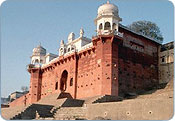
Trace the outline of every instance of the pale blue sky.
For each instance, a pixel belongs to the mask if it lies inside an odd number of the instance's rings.
[[[94,20],[97,14],[97,10],[99,6],[106,2],[108,0],[8,0],[1,5],[0,11],[1,19],[0,17],[1,27],[1,90],[2,96],[6,96],[15,91],[20,91],[21,86],[25,85],[29,86],[30,80],[30,76],[26,69],[26,65],[30,63],[30,57],[32,53],[32,49],[38,45],[40,40],[43,47],[47,48],[47,52],[58,54],[59,43],[62,38],[67,41],[67,37],[70,32],[74,32],[78,37],[79,33],[79,29],[83,27],[85,32],[85,36],[90,38],[97,33],[95,33],[95,29]],[[128,25],[135,21],[142,20],[146,20],[154,22],[159,26],[162,33],[164,37],[164,43],[172,41],[174,40],[173,29],[174,24],[173,21],[173,4],[167,0],[110,0],[110,2],[118,6],[120,16],[123,20],[120,24]]]

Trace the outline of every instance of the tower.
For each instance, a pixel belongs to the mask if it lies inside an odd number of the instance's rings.
[[[97,35],[107,35],[113,33],[114,33],[114,34],[118,32],[118,29],[119,23],[122,19],[119,17],[118,12],[118,7],[113,4],[109,3],[109,1],[105,4],[104,4],[98,8],[98,14],[95,20],[94,21],[97,28]]]

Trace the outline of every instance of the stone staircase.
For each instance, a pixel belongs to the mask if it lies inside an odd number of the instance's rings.
[[[59,93],[54,93],[56,94],[52,94],[47,96],[43,98],[37,102],[35,103],[37,104],[50,105],[52,105],[58,108],[68,99],[66,98],[58,99]]]
[[[121,101],[124,99],[118,96],[105,95],[101,97],[100,97],[91,103],[99,103],[112,102],[116,102]]]
[[[53,118],[53,116],[56,111],[53,110],[51,113],[51,109],[52,110],[54,106],[50,105],[49,105],[33,104],[29,106],[23,111],[11,118],[10,118],[11,120],[20,119],[26,120],[29,119],[35,119],[38,112],[39,117],[44,118]]]
[[[86,101],[85,102],[84,104],[86,105],[87,104],[99,103],[112,102],[122,101],[124,99],[118,96],[104,95],[98,95],[100,96],[97,96],[86,98],[81,99]]]
[[[92,104],[92,102],[93,102],[100,98],[104,96],[105,95],[99,95],[97,96],[89,97],[80,99],[83,100],[85,100],[84,104]]]
[[[84,100],[74,99],[67,98],[61,106],[62,107],[82,107],[84,103]]]
[[[49,95],[43,98],[37,102],[36,103],[25,106],[20,106],[10,107],[5,109],[5,108],[2,110],[3,114],[3,118],[8,119],[6,120],[13,119],[35,119],[36,117],[36,110],[37,112],[41,119],[42,118],[50,118],[52,117],[53,119],[53,115],[61,106],[67,99],[68,98],[59,99],[59,100],[57,99],[59,95],[59,93],[54,93],[56,94]],[[44,114],[47,113],[47,115]],[[9,112],[7,113],[4,112]]]
[[[9,120],[10,120],[10,118],[15,116],[15,115],[20,113],[24,111],[26,108],[30,106],[31,105],[26,105],[28,106],[18,106],[6,108],[1,108],[1,115],[4,119]]]
[[[10,119],[13,120],[18,119],[26,119],[24,120],[31,119],[50,119],[50,120],[54,119],[54,114],[62,107],[82,107],[84,103],[84,100],[80,100],[68,98],[58,99],[59,94],[55,94],[57,93],[50,95],[43,98],[37,102],[33,104],[29,105],[22,109],[19,109],[18,112],[14,110],[13,112],[14,112],[11,116],[6,119]],[[14,109],[16,109],[17,110],[19,108],[14,107]]]
[[[86,109],[87,111],[86,107],[61,107],[54,115],[54,120],[85,120],[86,118]]]
[[[58,99],[59,96],[61,96],[57,93],[51,95],[49,95],[43,98],[36,103],[34,104],[29,105],[25,107],[24,106],[20,106],[12,107],[1,110],[7,110],[4,112],[8,112],[9,113],[2,113],[2,116],[6,119],[8,120],[9,119],[13,120],[16,119],[39,119],[58,120],[78,120],[87,119],[87,108],[86,104],[102,103],[109,102],[119,102],[117,101],[127,102],[127,100],[121,101],[123,100],[121,97],[108,95],[100,95],[92,97],[84,98],[80,100],[70,98],[66,98]],[[135,99],[141,99],[146,98],[144,99],[157,98],[173,98],[173,81],[169,83],[168,83],[164,89],[152,90],[149,91],[142,95],[140,95]]]

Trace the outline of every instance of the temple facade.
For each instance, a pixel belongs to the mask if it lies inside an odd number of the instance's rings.
[[[69,34],[67,43],[62,40],[60,42],[60,47],[58,50],[58,55],[52,54],[46,54],[46,49],[40,45],[33,49],[33,53],[31,57],[31,64],[28,65],[28,71],[31,75],[30,84],[30,90],[28,94],[15,102],[26,99],[25,100],[29,103],[37,102],[44,97],[50,95],[57,93],[62,94],[64,93],[69,94],[69,97],[77,99],[85,98],[100,95],[105,95],[122,96],[127,93],[132,92],[136,92],[148,89],[158,84],[159,80],[158,72],[159,64],[158,57],[160,49],[161,42],[147,37],[141,34],[136,33],[125,26],[120,24],[121,19],[119,16],[118,9],[119,8],[115,5],[108,2],[99,7],[97,16],[94,21],[96,26],[96,36],[93,36],[91,39],[84,36],[84,31],[82,27],[80,30],[79,38],[75,38],[75,34],[72,32]]]

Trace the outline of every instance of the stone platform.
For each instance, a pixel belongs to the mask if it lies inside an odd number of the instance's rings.
[[[34,104],[28,105],[26,107],[22,106],[11,107],[7,108],[1,108],[2,117],[6,119],[38,119],[47,120],[45,119],[52,120],[83,120],[81,119],[94,120],[98,119],[100,120],[104,119],[119,120],[167,120],[171,118],[174,114],[173,109],[173,82],[170,82],[164,89],[152,90],[144,94],[140,95],[133,99],[121,99],[123,98],[108,95],[104,95],[86,98],[78,100],[74,99],[68,98],[57,99],[58,94],[49,95],[38,102]]]

